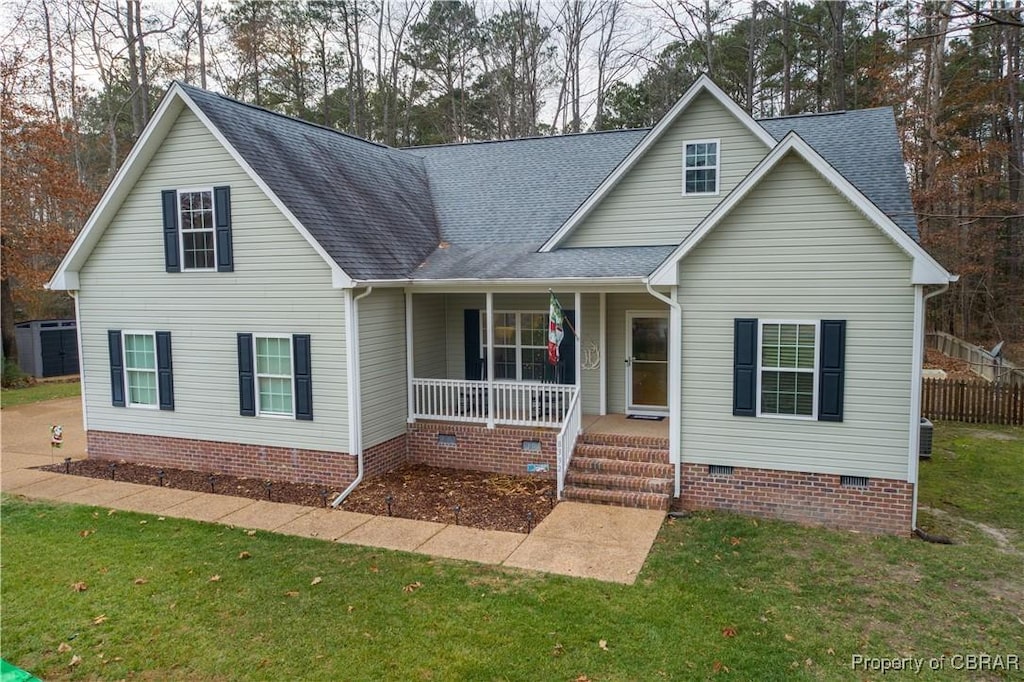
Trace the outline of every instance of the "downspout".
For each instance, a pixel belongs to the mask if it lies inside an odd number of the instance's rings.
[[[358,301],[372,293],[373,287],[369,285],[363,293],[353,297],[351,289],[345,289],[346,346],[347,384],[347,394],[349,406],[349,454],[357,455],[357,475],[353,482],[330,504],[336,509],[361,482],[364,476],[364,459],[361,441],[362,430],[361,425],[361,375],[359,357]]]
[[[912,395],[914,396],[911,418],[911,445],[910,462],[913,472],[912,531],[918,531],[917,523],[919,476],[919,450],[921,407],[921,373],[923,365],[924,343],[924,329],[926,306],[928,300],[944,293],[949,289],[951,282],[945,282],[935,291],[925,294],[921,298],[919,328],[914,330],[914,359]],[[958,281],[958,277],[950,281]]]
[[[74,301],[74,305],[76,322],[76,336],[79,367],[80,387],[82,410],[82,421],[83,431],[87,436],[88,428],[88,420],[86,406],[86,383],[84,359],[84,350],[82,342],[82,331],[79,292],[74,290],[68,292]]]
[[[681,411],[680,407],[681,397],[680,377],[681,367],[681,308],[677,298],[678,287],[673,287],[671,299],[652,289],[649,278],[644,278],[644,284],[649,294],[670,307],[669,368],[670,413],[669,417],[670,435],[670,458],[674,467],[674,498],[679,499],[681,492],[681,438],[680,425]]]

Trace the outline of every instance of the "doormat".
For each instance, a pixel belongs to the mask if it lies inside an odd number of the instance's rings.
[[[662,421],[666,418],[664,416],[642,415],[628,415],[627,419],[637,420],[656,421]]]

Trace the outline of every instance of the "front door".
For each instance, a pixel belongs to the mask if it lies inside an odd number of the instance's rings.
[[[632,414],[663,413],[668,410],[668,312],[627,312],[626,379],[628,413]]]

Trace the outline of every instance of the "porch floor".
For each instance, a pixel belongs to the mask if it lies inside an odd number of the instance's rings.
[[[612,434],[618,434],[634,436],[646,436],[669,439],[669,419],[667,415],[663,420],[659,421],[640,419],[630,419],[624,414],[610,414],[602,416],[592,415],[583,415],[582,420],[583,433]]]

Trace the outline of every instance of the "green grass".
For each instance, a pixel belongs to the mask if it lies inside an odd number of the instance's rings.
[[[81,395],[81,384],[77,381],[72,382],[43,382],[25,388],[5,389],[0,390],[0,405],[4,408],[60,398],[74,397]]]
[[[936,426],[932,460],[921,462],[919,504],[953,513],[963,518],[999,528],[1013,530],[1019,539],[1024,540],[1024,428],[1019,428],[951,423],[941,423]]]
[[[894,537],[874,537],[710,513],[666,523],[635,586],[625,586],[515,571],[358,547],[172,519],[3,498],[2,624],[4,657],[44,679],[122,679],[569,680],[786,679],[877,679],[880,674],[850,670],[851,656],[936,656],[961,653],[1022,654],[1024,558],[998,549],[986,535],[966,535],[953,547]],[[978,487],[953,486],[945,496],[963,510]],[[1002,484],[1023,485],[1019,457]],[[994,439],[965,436],[965,453]],[[970,679],[976,674],[946,670],[942,678]],[[929,467],[941,475],[947,460],[936,457]],[[1000,464],[1014,453],[988,455]],[[1019,677],[1019,673],[994,673],[993,679]],[[71,586],[81,580],[89,589],[77,593]],[[80,665],[67,667],[72,655],[82,656]],[[885,678],[911,679],[907,672]],[[57,652],[63,641],[73,650]]]

